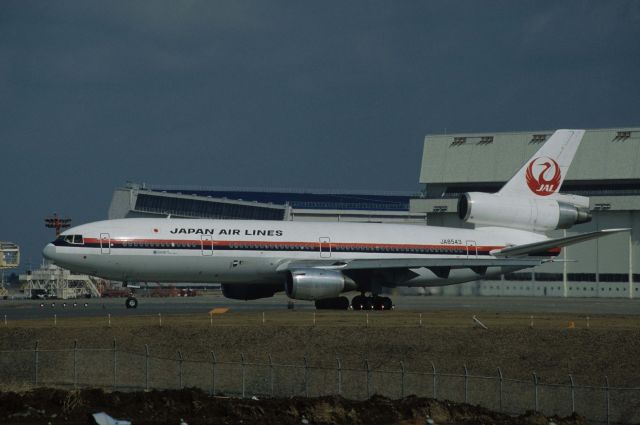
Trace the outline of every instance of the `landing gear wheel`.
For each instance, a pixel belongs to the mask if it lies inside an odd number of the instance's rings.
[[[383,297],[383,310],[391,310],[393,307],[393,303],[391,299],[387,297]]]
[[[373,298],[373,308],[376,310],[389,310],[391,309],[393,305],[391,299],[387,297],[377,297],[377,296]]]
[[[370,310],[372,306],[372,302],[370,297],[368,297],[360,295],[361,296],[355,296],[352,300],[352,306],[353,310]]]
[[[349,308],[349,300],[345,297],[338,297],[334,298],[316,300],[315,303],[316,309],[324,309],[341,310],[345,310]]]
[[[128,297],[125,304],[127,309],[133,309],[137,308],[138,302],[138,301],[136,298],[132,297]]]

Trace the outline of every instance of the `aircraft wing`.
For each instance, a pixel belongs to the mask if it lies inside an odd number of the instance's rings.
[[[475,258],[463,259],[412,258],[399,258],[397,259],[375,259],[331,260],[318,260],[296,261],[284,262],[278,267],[278,271],[296,270],[304,268],[317,268],[341,270],[409,269],[423,267],[476,268],[502,266],[506,267],[513,266],[526,268],[536,266],[541,263],[541,259],[528,258],[474,259]]]
[[[466,258],[461,259],[451,258],[409,258],[375,259],[327,259],[292,261],[286,261],[280,264],[276,271],[296,270],[303,268],[317,268],[343,270],[366,270],[427,268],[443,267],[452,268],[513,267],[527,268],[537,266],[544,260],[529,254],[539,254],[545,257],[545,252],[554,248],[558,248],[601,237],[631,230],[627,228],[620,229],[608,229],[521,245],[505,247],[491,252],[494,258]]]
[[[629,228],[622,228],[618,229],[608,229],[565,237],[553,239],[532,243],[507,247],[492,251],[491,254],[497,257],[506,258],[516,257],[539,253],[543,253],[550,249],[564,247],[581,242],[606,236],[611,234],[629,231]]]

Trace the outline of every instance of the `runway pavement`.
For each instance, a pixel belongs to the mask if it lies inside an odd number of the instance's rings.
[[[0,323],[5,315],[11,320],[33,319],[50,317],[55,314],[58,318],[73,317],[93,317],[109,314],[116,316],[167,314],[206,314],[215,307],[226,307],[233,311],[259,311],[286,310],[290,301],[283,293],[272,298],[250,301],[243,301],[227,299],[217,293],[203,296],[193,297],[150,298],[140,297],[137,309],[125,309],[125,298],[62,300],[0,300]],[[393,296],[395,308],[399,310],[422,311],[466,311],[474,313],[487,312],[504,312],[537,314],[546,313],[564,313],[594,315],[640,315],[640,299],[602,298],[511,297],[460,297],[438,296]],[[293,301],[294,309],[311,310],[315,308],[312,302],[302,301]]]

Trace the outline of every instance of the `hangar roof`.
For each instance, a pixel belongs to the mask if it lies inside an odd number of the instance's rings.
[[[309,191],[298,191],[282,189],[267,190],[263,189],[235,189],[213,188],[192,188],[186,187],[178,188],[154,186],[153,191],[167,193],[239,200],[278,205],[287,205],[299,209],[331,209],[336,210],[407,211],[409,207],[409,200],[417,194],[410,192],[390,192],[386,193],[337,191],[323,191],[319,190]]]
[[[522,164],[532,156],[546,139],[552,134],[553,130],[531,132],[430,135],[425,137],[420,179],[420,183],[433,184],[488,182],[503,182],[508,180]],[[617,180],[640,179],[640,127],[587,130],[567,176],[566,180]]]

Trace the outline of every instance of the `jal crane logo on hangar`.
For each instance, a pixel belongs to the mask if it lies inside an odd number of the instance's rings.
[[[539,157],[532,160],[528,165],[526,172],[526,181],[529,188],[532,192],[540,196],[547,196],[553,194],[558,190],[561,180],[561,171],[557,162],[549,157]]]

